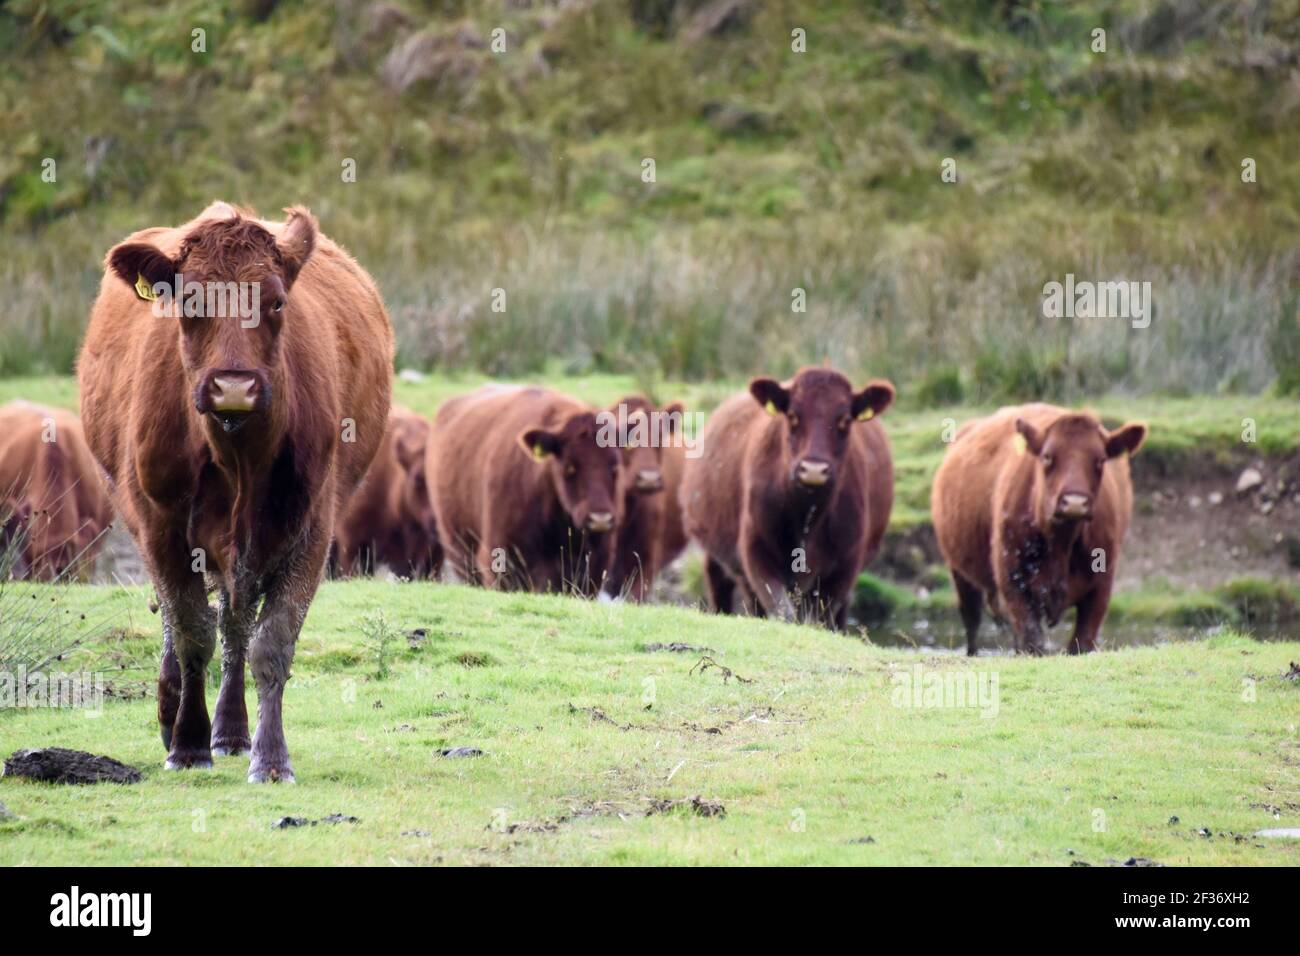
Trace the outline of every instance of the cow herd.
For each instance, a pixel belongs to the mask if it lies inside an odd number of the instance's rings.
[[[645,600],[659,573],[694,540],[703,552],[711,608],[846,627],[854,581],[881,549],[893,501],[893,464],[882,417],[895,398],[893,384],[875,379],[858,388],[831,367],[804,368],[786,382],[760,377],[712,413],[690,454],[682,406],[659,408],[637,395],[602,409],[548,388],[492,385],[444,401],[432,420],[391,404],[393,341],[386,309],[371,277],[298,206],[273,223],[219,201],[184,226],[141,230],[111,249],[77,366],[82,418],[20,401],[0,409],[0,482],[4,540],[23,542],[11,571],[46,578],[62,575],[90,553],[115,510],[138,546],[156,591],[164,630],[157,710],[170,768],[210,766],[212,755],[251,752],[249,781],[293,780],[282,724],[282,699],[299,631],[324,571],[347,577],[384,566],[405,577],[457,578],[480,586]],[[1071,652],[1092,651],[1106,610],[1133,501],[1127,459],[1146,437],[1141,423],[1108,430],[1091,414],[1034,404],[1001,412],[960,429],[935,477],[931,506],[938,544],[950,567],[972,655],[984,606],[1011,624],[1023,652],[1041,653],[1044,627],[1077,608]],[[203,680],[221,632],[222,680],[210,722]],[[252,288],[251,308],[214,310],[202,291],[215,287],[233,296]],[[251,736],[243,686],[246,660],[256,682],[258,720]]]

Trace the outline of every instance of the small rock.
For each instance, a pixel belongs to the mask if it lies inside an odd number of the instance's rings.
[[[447,758],[461,758],[478,757],[483,755],[483,750],[472,747],[458,747],[456,748],[444,749],[440,750],[440,756]]]
[[[1208,839],[1212,837],[1213,835],[1212,831],[1207,828],[1200,828],[1194,832]]]
[[[1212,506],[1216,506],[1222,503],[1224,497],[1221,492],[1216,491],[1209,494],[1207,499],[1209,504]]]
[[[139,770],[108,757],[62,748],[17,750],[4,762],[3,775],[18,776],[50,783],[73,784],[86,784],[102,782],[138,783],[142,778]]]
[[[1237,494],[1244,494],[1255,488],[1263,483],[1263,477],[1259,470],[1252,467],[1244,470],[1240,475],[1236,484],[1235,490]]]
[[[1199,508],[1203,500],[1199,496],[1193,495],[1188,498],[1187,504],[1190,508],[1195,509]]]
[[[1264,515],[1268,515],[1274,510],[1275,502],[1270,500],[1271,501],[1265,501],[1260,507],[1260,513]]]
[[[866,845],[873,844],[876,842],[873,837],[868,835],[869,836],[860,837],[849,841],[849,845]]]
[[[1176,815],[1170,817],[1168,823],[1170,825],[1175,825],[1180,822],[1180,818]]]
[[[1300,839],[1300,827],[1293,827],[1289,828],[1275,828],[1259,830],[1254,835],[1258,837],[1288,839]]]

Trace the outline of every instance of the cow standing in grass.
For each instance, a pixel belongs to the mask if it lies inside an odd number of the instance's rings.
[[[702,457],[687,460],[681,493],[687,531],[706,552],[706,572],[711,604],[716,611],[730,612],[738,585],[747,609],[789,620],[806,616],[841,629],[847,624],[847,607],[858,572],[878,553],[889,519],[893,495],[892,461],[888,442],[877,418],[894,400],[894,387],[877,379],[856,392],[847,378],[831,368],[805,368],[784,385],[768,377],[752,380],[748,393],[731,397],[712,414],[701,437]]]
[[[309,211],[294,207],[282,223],[254,219],[226,203],[216,203],[184,226],[143,229],[111,249],[78,364],[81,404],[89,444],[109,479],[110,491],[147,564],[162,610],[164,641],[157,707],[169,768],[210,767],[212,755],[251,751],[250,782],[294,780],[282,726],[282,699],[300,629],[322,574],[337,516],[362,478],[382,438],[390,404],[392,335],[386,310],[371,279],[342,249],[322,235]],[[218,626],[223,638],[222,682],[211,725],[203,691]],[[258,723],[250,742],[244,695],[245,653],[258,688]],[[199,300],[158,308],[179,277],[199,291]],[[238,310],[228,295],[217,310],[204,292],[241,282]],[[217,591],[217,609],[207,603],[208,585]]]
[[[71,412],[16,400],[0,407],[0,555],[12,550],[10,571],[17,577],[51,580],[63,578],[71,572],[87,573],[113,515],[79,419]]]
[[[393,407],[385,436],[360,489],[353,497],[336,530],[337,571],[343,576],[373,572],[377,565],[384,564],[396,575],[409,578],[437,577],[442,561],[427,481],[426,451],[432,424],[425,417],[407,409]]]
[[[1012,623],[1020,652],[1042,654],[1043,625],[1054,626],[1069,607],[1077,608],[1070,653],[1092,652],[1108,608],[1123,540],[1131,518],[1132,492],[1128,458],[1140,448],[1148,429],[1134,422],[1109,432],[1094,415],[1041,404],[1008,408],[962,427],[936,474],[932,490],[932,518],[940,548],[950,568],[967,634],[968,654],[977,654],[977,637],[984,603]]]
[[[669,518],[670,497],[667,491],[663,466],[670,453],[674,433],[682,427],[682,407],[676,403],[658,411],[644,396],[631,396],[623,399],[605,414],[625,426],[626,434],[619,436],[625,479],[623,516],[618,532],[614,563],[607,582],[607,592],[614,596],[624,595],[637,602],[645,601],[651,594],[659,569],[663,566],[664,524]]]
[[[463,579],[491,587],[596,595],[604,586],[614,558],[615,539],[622,511],[621,454],[616,442],[601,443],[596,409],[552,390],[534,387],[487,386],[445,402],[436,413],[427,461],[439,539],[454,572]]]

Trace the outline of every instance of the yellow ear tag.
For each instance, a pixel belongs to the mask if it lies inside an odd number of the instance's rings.
[[[770,400],[765,403],[765,409],[768,414],[774,416],[778,414],[775,406],[773,402]]]
[[[538,462],[545,460],[547,453],[542,446],[542,445],[538,444],[533,446],[533,456]]]
[[[152,286],[145,278],[142,274],[138,273],[136,282],[134,288],[139,298],[149,301],[157,300],[158,294],[153,290]]]
[[[857,417],[857,421],[868,421],[874,417],[874,409],[867,407]]]
[[[1015,450],[1018,455],[1022,455],[1026,453],[1027,449],[1027,442],[1024,436],[1018,432],[1013,436],[1013,445]]]

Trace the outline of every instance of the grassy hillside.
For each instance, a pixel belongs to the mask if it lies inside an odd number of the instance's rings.
[[[1295,76],[1300,3],[958,1],[953,3],[762,0],[471,0],[315,3],[190,0],[143,6],[100,0],[14,0],[0,9],[0,119],[8,147],[0,161],[0,215],[8,247],[0,279],[11,292],[0,327],[0,375],[69,368],[106,247],[133,228],[184,219],[217,195],[269,212],[302,201],[376,274],[395,315],[403,364],[533,375],[558,356],[570,372],[619,371],[704,380],[828,359],[855,373],[882,373],[935,402],[1042,395],[1295,388],[1300,356],[1293,243],[1300,192],[1295,98],[1278,94]],[[1150,280],[1158,317],[1145,332],[1117,320],[1043,320],[1041,287],[1070,271],[1084,278]],[[488,307],[492,288],[507,291],[506,313]],[[791,312],[793,289],[806,290],[807,313]],[[956,161],[957,183],[940,178],[944,159]],[[1255,182],[1242,182],[1242,160],[1254,160]],[[1106,52],[1090,48],[1097,28],[1106,30]],[[642,181],[643,160],[655,160],[655,182]],[[804,30],[805,53],[792,50],[793,30]]]
[[[679,609],[600,605],[563,598],[496,594],[447,585],[325,584],[308,618],[286,700],[286,727],[299,785],[249,787],[243,758],[219,758],[212,772],[166,773],[150,700],[128,699],[134,681],[148,679],[159,642],[159,620],[145,610],[146,589],[60,588],[56,596],[78,628],[100,632],[62,666],[107,668],[127,699],[110,698],[97,719],[64,710],[0,710],[0,751],[54,744],[109,754],[143,769],[142,784],[82,789],[0,779],[0,797],[15,817],[0,821],[0,864],[426,864],[430,863],[1105,864],[1139,855],[1168,864],[1296,865],[1300,844],[1251,837],[1260,827],[1297,825],[1296,684],[1281,677],[1300,647],[1232,638],[1067,659],[958,658],[882,650],[831,632],[746,619],[718,619]],[[916,669],[922,682],[967,674],[985,682],[986,695],[972,706],[921,706],[896,691]],[[319,820],[337,812],[360,822],[275,829],[283,816]],[[440,757],[458,746],[482,750],[478,757]],[[670,641],[697,646],[687,653],[652,649]],[[382,614],[392,639],[382,640],[374,616]],[[731,671],[696,666],[706,656]]]

